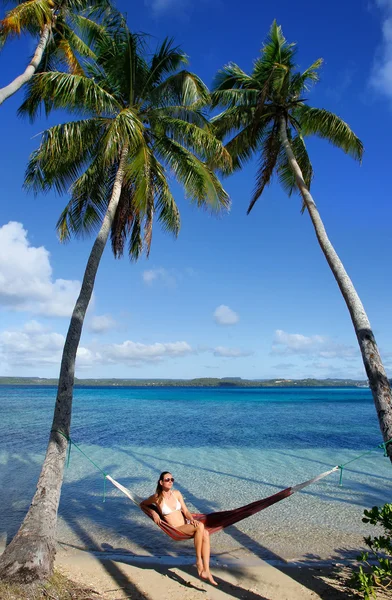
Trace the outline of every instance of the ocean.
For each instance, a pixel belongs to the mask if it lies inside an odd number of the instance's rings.
[[[378,445],[382,441],[370,390],[357,388],[221,388],[145,388],[95,387],[75,389],[71,437],[100,468],[139,495],[146,497],[153,493],[159,473],[164,470],[170,470],[191,511],[204,512],[233,508],[272,494],[281,489],[299,483]],[[373,528],[361,523],[363,509],[392,501],[392,467],[379,449],[350,464],[344,469],[343,486],[339,487],[339,473],[335,473],[318,483],[214,536],[212,540],[212,553],[217,557],[247,558],[254,555],[269,560],[342,560],[357,555],[365,535],[373,534]],[[63,548],[73,547],[141,556],[188,556],[193,554],[192,542],[174,543],[119,491],[107,482],[106,499],[103,503],[103,475],[73,446],[69,466],[66,470],[59,511],[58,541]],[[56,393],[55,387],[0,387],[0,542],[9,541],[17,529],[31,501],[46,448]]]

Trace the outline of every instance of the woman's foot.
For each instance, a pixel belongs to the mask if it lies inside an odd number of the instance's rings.
[[[205,580],[208,580],[212,585],[217,586],[218,586],[218,584],[214,579],[210,571],[205,571],[205,570],[200,574],[199,575],[200,577]]]
[[[198,574],[200,578],[206,578],[204,577],[203,577],[204,571],[204,567],[202,559],[196,561],[196,566],[198,573]]]

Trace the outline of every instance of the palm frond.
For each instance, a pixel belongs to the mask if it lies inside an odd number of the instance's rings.
[[[32,121],[40,108],[40,103],[44,101],[48,111],[65,107],[69,112],[100,115],[118,113],[121,107],[116,98],[86,76],[59,72],[44,72],[36,75],[31,79],[27,87],[26,99],[18,111],[19,115],[28,115]]]
[[[282,29],[274,19],[264,44],[261,51],[261,55],[255,62],[252,76],[258,81],[260,85],[264,85],[270,74],[276,65],[280,65],[292,71],[295,66],[294,60],[296,51],[295,43],[288,43],[283,34]]]
[[[54,187],[60,194],[68,191],[74,180],[79,177],[81,173],[91,160],[99,145],[105,123],[100,119],[89,119],[81,121],[76,121],[55,126],[45,131],[38,149],[31,155],[26,171],[24,185],[27,189],[31,189],[37,194],[39,190],[45,192]]]
[[[304,140],[300,135],[296,135],[293,139],[291,136],[290,130],[287,130],[289,141],[297,162],[301,170],[305,184],[309,190],[313,176],[313,170],[306,147]],[[282,146],[278,159],[277,173],[281,184],[290,197],[294,191],[298,191],[295,175],[288,161],[287,154]]]
[[[36,36],[46,26],[52,26],[54,22],[54,15],[53,10],[50,6],[48,0],[26,0],[28,1],[18,3],[15,7],[9,10],[4,18],[0,22],[1,37],[5,40],[10,37],[18,36],[24,31]]]
[[[129,241],[129,256],[132,261],[137,261],[142,253],[143,249],[143,241],[141,231],[141,223],[139,217],[135,216],[132,226],[131,233]]]
[[[162,83],[164,77],[166,77],[179,69],[181,65],[189,63],[185,54],[178,46],[173,46],[173,38],[165,38],[165,39],[154,54],[150,62],[150,72],[145,86],[149,86],[152,88]],[[147,92],[146,87],[142,92]]]
[[[104,164],[109,166],[118,160],[123,148],[127,146],[132,156],[134,150],[144,144],[144,127],[139,117],[136,112],[129,108],[123,110],[114,118],[110,122],[102,138],[102,154],[104,158]]]
[[[158,161],[155,161],[154,168],[155,200],[156,211],[158,212],[158,219],[164,231],[171,233],[176,236],[178,235],[180,228],[180,213],[177,205],[168,185],[163,167]]]
[[[256,185],[247,212],[249,214],[257,200],[258,200],[265,188],[270,182],[276,165],[281,146],[281,143],[278,134],[278,127],[275,123],[266,134],[260,158],[260,165],[256,177]]]
[[[302,136],[314,135],[327,140],[334,145],[338,147],[355,159],[361,161],[363,153],[363,145],[359,138],[356,136],[347,123],[334,114],[324,109],[313,108],[305,105],[299,105],[294,112],[294,116],[300,125]]]
[[[166,137],[156,138],[154,145],[157,153],[173,172],[175,176],[185,189],[186,195],[200,207],[205,207],[209,208],[213,211],[218,212],[229,207],[230,203],[229,198],[218,179],[211,169],[186,148],[177,142]]]
[[[229,108],[238,107],[242,107],[251,108],[257,105],[261,91],[256,87],[254,88],[240,89],[234,88],[221,90],[219,89],[213,91],[211,96],[212,107],[220,106]]]
[[[195,104],[187,106],[181,105],[172,105],[156,108],[149,108],[146,114],[153,127],[158,122],[161,117],[170,117],[182,120],[182,121],[196,125],[201,128],[207,128],[210,126],[210,122],[203,110],[203,107],[197,101]]]
[[[302,73],[294,73],[291,78],[290,85],[290,96],[294,98],[298,98],[305,92],[310,90],[311,86],[319,81],[319,71],[323,63],[323,59],[319,58]]]
[[[239,66],[231,62],[224,66],[222,70],[219,70],[214,79],[213,84],[213,88],[214,92],[236,89],[255,88],[255,83],[252,77],[244,72]]]
[[[166,135],[195,152],[203,161],[208,162],[213,161],[217,168],[230,169],[231,163],[231,159],[229,154],[222,144],[209,129],[202,129],[196,125],[178,118],[164,116],[159,119],[158,126],[160,133]]]
[[[228,108],[211,119],[211,123],[216,136],[221,140],[235,133],[253,123],[253,120],[255,109],[242,106]]]
[[[119,201],[115,216],[112,224],[111,233],[111,238],[112,250],[115,257],[119,258],[123,255],[126,242],[131,233],[135,218],[135,211],[133,201],[133,189],[131,185],[123,185],[122,187]]]
[[[208,89],[199,77],[192,73],[185,70],[181,71],[168,77],[161,83],[153,89],[149,95],[149,101],[156,106],[164,106],[176,104],[180,104],[184,106],[192,106],[196,103],[203,102],[206,106],[210,101],[210,95]]]
[[[251,122],[245,127],[226,144],[226,148],[232,158],[233,163],[233,167],[235,170],[241,168],[259,149],[269,123],[269,119],[267,117],[265,120],[258,123]]]
[[[100,228],[110,200],[118,165],[114,165],[105,171],[105,176],[103,177],[103,168],[100,156],[98,154],[81,176],[74,181],[71,187],[71,199],[60,216],[56,226],[60,240],[64,242],[69,240],[71,236],[83,238],[97,232]]]

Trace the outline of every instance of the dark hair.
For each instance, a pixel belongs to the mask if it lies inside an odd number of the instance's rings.
[[[164,479],[165,475],[170,474],[172,473],[168,471],[165,471],[161,473],[158,480],[156,490],[157,497],[157,501],[158,505],[161,504],[161,503],[163,499],[163,490],[162,486],[160,482]]]

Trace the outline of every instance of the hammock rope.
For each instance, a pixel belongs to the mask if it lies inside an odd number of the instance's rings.
[[[339,470],[340,474],[339,485],[342,486],[343,470],[347,465],[380,448],[384,450],[384,456],[387,456],[387,447],[392,441],[392,437],[391,439],[378,445],[374,448],[362,453],[346,462],[316,476],[306,481],[284,489],[270,496],[253,502],[244,506],[234,509],[206,514],[196,513],[192,513],[193,518],[203,523],[210,534],[212,534],[224,528],[234,524],[286,498],[310,485],[315,483],[335,472]],[[153,520],[153,516],[145,507],[141,505],[143,498],[132,492],[109,475],[100,467],[68,436],[59,430],[52,430],[53,433],[58,433],[66,439],[69,445],[68,449],[67,464],[67,468],[69,466],[70,456],[70,449],[73,444],[102,474],[104,478],[103,502],[105,502],[106,496],[106,480],[110,481],[113,485],[123,493],[149,517]],[[162,518],[158,526],[174,540],[179,541],[193,537],[169,525]],[[149,508],[155,509],[153,504]]]

